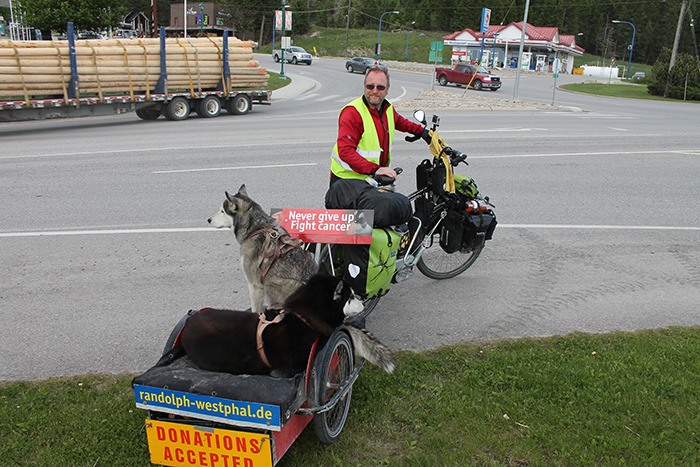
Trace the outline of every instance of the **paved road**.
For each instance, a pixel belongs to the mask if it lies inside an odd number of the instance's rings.
[[[172,326],[190,308],[209,306],[246,307],[248,302],[235,242],[229,232],[209,230],[204,220],[222,203],[224,189],[236,190],[242,182],[264,207],[320,207],[326,184],[328,156],[333,143],[338,106],[358,94],[362,77],[344,72],[341,60],[327,59],[308,67],[289,67],[289,75],[309,86],[279,94],[274,104],[242,117],[143,122],[131,115],[62,121],[12,123],[0,125],[0,182],[3,205],[0,228],[0,381],[97,372],[141,371],[154,363]],[[459,278],[441,283],[417,275],[393,288],[368,321],[368,327],[393,348],[418,350],[461,341],[700,324],[700,203],[697,192],[700,169],[700,110],[693,104],[626,101],[557,92],[557,103],[580,108],[581,112],[440,110],[444,138],[471,155],[468,171],[496,205],[500,223],[494,238],[476,264]],[[427,86],[423,74],[392,73],[392,98],[399,101],[415,98]],[[397,161],[408,169],[398,186],[405,192],[412,188],[412,166],[427,155],[423,145],[396,142]],[[526,76],[521,84],[521,97],[545,102],[552,92],[551,77]],[[508,97],[510,82],[497,95]]]

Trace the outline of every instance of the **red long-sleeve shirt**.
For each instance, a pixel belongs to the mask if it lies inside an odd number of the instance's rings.
[[[338,133],[337,141],[339,157],[357,173],[371,175],[378,168],[388,166],[389,138],[386,110],[389,104],[385,99],[380,111],[369,108],[379,139],[382,150],[379,165],[367,160],[359,154],[356,149],[364,131],[362,119],[357,109],[351,106],[344,108],[339,116]],[[394,114],[395,129],[402,132],[420,135],[424,129],[422,125],[413,122],[403,117],[391,107]],[[363,96],[363,101],[367,104]]]

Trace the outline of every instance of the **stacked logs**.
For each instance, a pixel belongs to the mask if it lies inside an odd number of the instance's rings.
[[[75,46],[80,96],[93,95],[99,96],[126,93],[147,95],[154,91],[161,74],[160,63],[160,39],[130,39],[76,40]],[[58,41],[0,41],[0,96],[20,96],[24,99],[37,98],[41,96],[59,96],[67,98],[71,76],[68,40]],[[193,92],[217,89],[223,78],[223,37],[206,37],[201,38],[167,38],[166,45],[167,92]],[[230,90],[267,87],[269,75],[253,58],[252,49],[254,43],[230,37],[228,41],[230,78]]]

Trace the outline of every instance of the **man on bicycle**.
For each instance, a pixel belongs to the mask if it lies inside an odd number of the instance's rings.
[[[343,107],[339,116],[337,140],[331,158],[331,185],[339,179],[358,179],[363,180],[374,175],[384,175],[395,179],[397,175],[390,165],[395,130],[419,136],[429,143],[430,137],[428,129],[401,116],[386,99],[390,85],[389,72],[385,69],[375,66],[367,71],[364,80],[364,94]]]

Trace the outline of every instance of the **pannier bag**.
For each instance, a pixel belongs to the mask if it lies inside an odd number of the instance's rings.
[[[495,215],[492,211],[488,211],[478,214],[471,214],[465,213],[465,218],[462,241],[462,247],[463,251],[470,251],[484,244],[485,241],[491,239],[497,223]]]
[[[334,182],[326,193],[325,203],[326,209],[370,209],[374,211],[374,227],[380,228],[407,223],[411,218],[413,213],[410,201],[405,195],[387,190],[383,188],[375,188],[363,180],[351,179],[342,179]]]
[[[446,168],[442,165],[433,165],[431,161],[425,158],[416,168],[416,174],[417,188],[420,189],[428,187],[436,194],[441,195],[445,193],[446,173]]]
[[[372,234],[372,245],[345,245],[346,262],[347,266],[343,274],[343,280],[352,287],[357,294],[364,298],[372,297],[385,294],[388,290],[396,268],[396,261],[402,235],[389,228],[374,228]]]
[[[455,174],[454,179],[457,192],[467,197],[467,199],[472,199],[476,198],[479,193],[476,184],[472,178],[463,175]]]
[[[453,253],[462,249],[464,226],[465,222],[464,215],[461,211],[455,210],[448,210],[446,216],[441,223],[440,232],[440,245],[445,252],[449,253]]]
[[[455,210],[449,209],[447,214],[440,227],[440,245],[443,250],[448,253],[454,253],[458,251],[466,253],[482,246],[486,240],[491,239],[497,223],[495,215],[491,210],[474,214],[470,214],[464,210]]]

